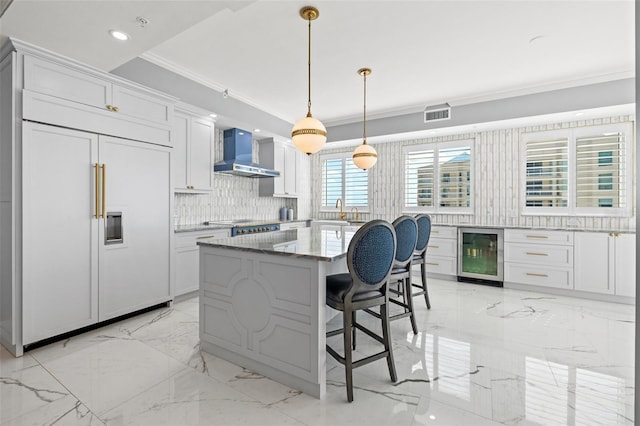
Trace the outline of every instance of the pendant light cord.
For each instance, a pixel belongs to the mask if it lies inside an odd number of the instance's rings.
[[[311,60],[311,19],[309,16],[308,23],[308,110],[307,117],[311,117]]]
[[[364,97],[363,117],[363,144],[366,144],[366,93],[366,81],[367,73],[363,71],[364,85],[364,94],[363,99]]]

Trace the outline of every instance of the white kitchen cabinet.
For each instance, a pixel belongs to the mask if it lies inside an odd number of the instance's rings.
[[[171,200],[168,192],[170,164],[169,148],[35,123],[25,122],[23,126],[23,281],[23,344],[28,344],[143,308],[170,300],[170,236],[169,232]],[[122,242],[107,245],[108,232],[105,217],[114,212],[121,212]]]
[[[179,233],[175,235],[175,295],[178,296],[198,290],[199,286],[199,247],[196,242],[203,239],[212,238],[230,237],[230,229],[216,229],[216,230]]]
[[[504,281],[529,286],[569,289],[573,289],[574,277],[574,263],[573,232],[567,231],[556,231],[521,229],[506,229],[504,233]]]
[[[575,290],[631,297],[635,297],[635,234],[585,232],[576,232],[575,239]]]
[[[23,149],[24,162],[23,199],[23,254],[22,258],[23,338],[26,344],[98,322],[98,261],[100,221],[95,218],[95,198],[93,166],[98,162],[98,135],[61,128],[25,123]]]
[[[1,50],[0,69],[0,343],[17,356],[23,355],[24,345],[172,300],[173,261],[172,190],[170,134],[174,99],[47,51],[15,40],[8,40]],[[105,103],[112,106],[120,102],[119,111],[106,108]]]
[[[71,61],[60,61],[38,56],[24,55],[24,76],[23,87],[25,95],[25,118],[67,127],[168,145],[170,141],[170,132],[173,121],[174,102],[162,94],[125,81]]]
[[[439,226],[433,225],[427,247],[426,258],[426,271],[429,273],[434,273],[453,276],[457,276],[457,227]]]
[[[123,242],[106,245],[104,236],[99,239],[99,320],[103,321],[131,312],[171,300],[171,215],[173,198],[170,191],[171,185],[170,173],[171,167],[170,150],[165,147],[100,135],[99,140],[99,162],[107,169],[104,178],[105,210],[107,214],[112,211],[122,213]],[[100,227],[105,233],[104,222]]]
[[[259,140],[259,163],[264,167],[271,168],[280,172],[280,176],[272,178],[268,178],[260,179],[259,188],[259,196],[268,196],[290,198],[297,198],[298,194],[298,182],[299,157],[300,153],[291,145],[271,139]]]
[[[208,118],[205,111],[197,112],[193,109],[176,109],[172,138],[174,149],[174,186],[176,192],[207,192],[212,190],[213,183],[214,143],[214,121]]]

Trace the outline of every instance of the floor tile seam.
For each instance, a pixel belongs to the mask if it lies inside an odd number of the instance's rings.
[[[484,415],[461,406],[454,405],[448,401],[439,399],[432,399],[437,403],[449,407],[453,410],[458,410],[463,412],[474,417],[479,417],[485,420],[500,424],[510,424],[494,419],[493,401],[491,401],[491,418],[489,418]],[[416,424],[415,421],[410,424],[417,426],[421,426],[423,425]],[[420,404],[416,407],[416,411],[422,401],[422,397],[419,403]],[[491,391],[491,397],[493,397],[493,393]]]
[[[180,369],[166,377],[163,378],[152,384],[134,395],[132,395],[127,399],[119,403],[114,406],[107,408],[100,412],[100,416],[97,416],[103,423],[108,424],[103,418],[106,414],[123,406],[143,394],[149,391],[155,387],[166,381],[170,380],[175,376],[184,372],[189,371],[189,366],[185,366]]]
[[[43,364],[38,360],[34,358],[40,367],[48,374],[64,389],[68,392],[68,396],[70,396],[85,407],[91,414],[103,424],[106,424],[97,414],[93,409],[83,401],[73,392],[51,371]],[[32,413],[43,408],[40,407],[25,413],[21,414],[19,417]],[[63,414],[68,414],[69,410]]]

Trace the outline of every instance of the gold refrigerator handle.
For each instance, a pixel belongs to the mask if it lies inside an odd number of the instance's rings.
[[[102,218],[106,220],[106,164],[102,164],[102,195],[101,193],[102,199]]]
[[[99,211],[99,167],[100,167],[99,163],[95,163],[95,211],[94,216],[97,220],[100,216]]]

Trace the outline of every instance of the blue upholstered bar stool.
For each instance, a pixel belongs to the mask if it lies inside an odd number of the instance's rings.
[[[353,402],[352,369],[386,357],[391,380],[396,383],[397,379],[391,344],[388,311],[389,298],[387,284],[396,253],[396,234],[392,225],[382,220],[373,220],[360,227],[351,240],[347,253],[347,264],[349,273],[331,275],[326,277],[326,305],[343,312],[343,328],[325,333],[327,337],[343,334],[345,356],[341,356],[327,344],[327,352],[345,367],[346,384],[348,401]],[[356,361],[353,360],[352,340],[357,328],[384,345],[384,350]],[[366,309],[380,305],[380,317],[382,321],[382,337],[355,321],[355,311]]]
[[[390,302],[400,306],[404,309],[403,313],[390,316],[391,320],[408,317],[410,318],[414,335],[418,333],[413,306],[413,301],[411,295],[412,288],[411,271],[413,259],[418,237],[418,226],[415,218],[407,215],[403,215],[394,220],[393,225],[396,232],[397,246],[394,265],[389,278],[390,282],[399,281],[401,282],[399,290],[403,295],[403,302],[396,299],[391,299]]]
[[[431,217],[425,214],[420,214],[415,216],[418,227],[418,237],[416,247],[413,258],[413,264],[420,264],[421,272],[421,283],[420,285],[412,281],[412,287],[419,288],[419,291],[412,293],[412,296],[424,295],[427,308],[431,308],[427,285],[426,266],[426,254],[431,232]]]

